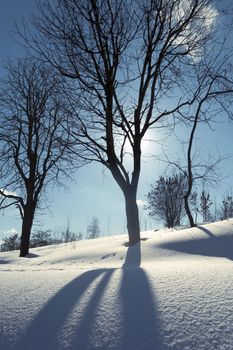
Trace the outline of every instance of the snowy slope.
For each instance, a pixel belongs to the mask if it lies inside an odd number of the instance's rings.
[[[233,350],[233,219],[181,231],[172,231],[144,232],[141,243],[129,248],[125,247],[127,236],[114,236],[67,244],[32,249],[28,258],[18,258],[18,252],[0,253],[0,350],[58,350],[62,349],[77,350],[97,349],[132,350]]]

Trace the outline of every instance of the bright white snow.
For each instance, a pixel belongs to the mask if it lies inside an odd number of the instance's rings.
[[[142,243],[129,248],[125,247],[127,236],[115,236],[54,246],[32,249],[29,258],[18,258],[18,252],[0,253],[0,350],[85,350],[89,349],[118,350],[233,350],[233,220],[202,226],[198,228],[175,231],[164,230],[142,233]]]

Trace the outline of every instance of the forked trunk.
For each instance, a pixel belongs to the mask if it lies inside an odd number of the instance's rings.
[[[124,192],[126,209],[127,227],[129,239],[129,245],[131,245],[135,244],[140,241],[140,230],[139,217],[138,208],[136,200],[136,191],[134,188],[130,188],[129,190]]]

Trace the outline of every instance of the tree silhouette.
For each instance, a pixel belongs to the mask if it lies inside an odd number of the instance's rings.
[[[147,208],[149,211],[150,216],[155,216],[163,221],[168,228],[172,228],[176,225],[180,225],[180,221],[184,214],[184,194],[186,190],[187,185],[187,181],[185,175],[181,174],[175,174],[171,176],[167,177],[162,176],[156,181],[155,185],[152,185],[150,191],[147,196],[148,203]]]
[[[70,114],[62,88],[62,79],[55,76],[50,68],[29,59],[21,59],[14,63],[8,63],[8,76],[1,86],[0,97],[0,209],[4,209],[14,205],[19,209],[22,221],[20,256],[24,257],[28,254],[30,235],[36,211],[39,207],[42,195],[49,184],[59,183],[62,174],[68,177],[72,158],[68,148],[71,146],[70,135],[67,127]]]
[[[97,217],[93,216],[90,221],[87,227],[87,229],[88,239],[92,239],[97,238],[100,236],[100,228],[99,221]]]
[[[210,194],[204,190],[201,192],[200,199],[200,211],[203,217],[203,222],[210,221],[211,219],[211,214],[210,209],[212,205],[212,203],[210,199]]]
[[[84,0],[76,1],[57,0],[52,3],[47,0],[40,3],[40,15],[33,18],[34,29],[20,34],[26,42],[42,60],[48,61],[59,73],[73,81],[73,92],[72,101],[74,118],[76,122],[76,130],[73,129],[73,134],[82,144],[84,152],[82,156],[87,160],[99,162],[108,168],[124,195],[129,239],[129,245],[140,241],[139,215],[136,200],[141,168],[141,144],[145,135],[150,128],[166,126],[182,107],[191,106],[197,95],[189,97],[187,84],[197,63],[206,55],[212,55],[213,41],[217,12],[210,0],[191,0],[187,2],[180,0],[144,0],[140,1],[126,0]]]

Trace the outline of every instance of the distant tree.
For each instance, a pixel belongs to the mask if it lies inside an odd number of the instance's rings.
[[[1,246],[1,251],[10,251],[19,249],[20,245],[20,241],[19,237],[17,233],[15,233],[10,236],[3,239],[3,242]]]
[[[51,232],[52,238],[52,244],[56,245],[59,244],[63,243],[62,236],[61,238],[61,234],[57,229],[55,230],[47,230]]]
[[[81,231],[80,231],[77,236],[77,240],[82,240],[83,239],[83,235]]]
[[[155,185],[152,185],[150,190],[147,196],[147,200],[148,204],[147,207],[150,216],[155,216],[163,221],[166,226],[170,228],[180,224],[180,221],[184,214],[184,195],[187,185],[186,178],[184,174],[176,174],[169,177],[160,177],[158,181],[156,181]]]
[[[71,231],[70,225],[70,221],[71,220],[67,219],[66,227],[65,228],[62,232],[62,241],[65,242],[65,243],[74,241],[79,240],[79,235],[78,235]]]
[[[222,201],[222,205],[220,209],[220,219],[222,220],[226,219],[231,218],[233,217],[233,199],[232,195],[226,195]]]
[[[20,59],[14,63],[8,62],[8,75],[1,85],[0,90],[0,209],[5,209],[14,206],[18,207],[22,220],[22,226],[20,252],[20,256],[24,257],[28,254],[31,231],[36,211],[49,184],[60,184],[63,176],[68,177],[70,173],[70,168],[72,157],[70,150],[71,142],[68,124],[70,116],[70,111],[63,87],[63,80],[53,74],[52,68],[29,59]]]
[[[87,235],[88,239],[92,239],[97,238],[100,236],[100,226],[99,219],[97,217],[93,216],[90,221],[87,227]]]
[[[37,247],[49,245],[53,244],[54,242],[52,235],[52,231],[50,230],[42,231],[44,230],[39,230],[33,233],[32,234],[30,242],[30,247]]]
[[[211,213],[210,209],[212,205],[212,201],[210,199],[210,194],[204,190],[201,192],[200,199],[200,213],[201,213],[203,218],[203,222],[207,222],[211,220]]]

